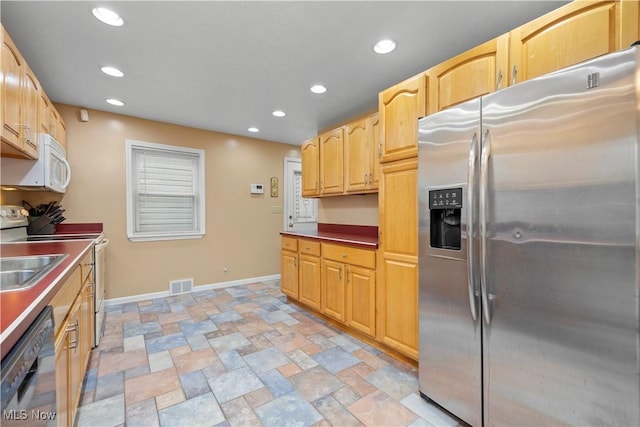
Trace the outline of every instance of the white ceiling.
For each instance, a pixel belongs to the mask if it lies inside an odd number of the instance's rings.
[[[378,92],[394,84],[562,5],[565,1],[164,1],[13,1],[1,0],[1,21],[38,78],[52,101],[188,126],[298,145],[323,129],[376,108]],[[96,6],[109,7],[125,19],[123,27],[110,27],[94,19],[90,10]],[[391,37],[398,42],[397,50],[387,55],[376,55],[371,48],[378,39]],[[103,65],[116,66],[126,73],[119,79],[104,75],[98,68]],[[308,90],[315,83],[323,83],[329,90],[320,96]],[[113,107],[104,102],[111,97],[125,100],[125,107]],[[272,117],[271,111],[282,109],[288,114],[283,118]],[[252,125],[261,131],[255,135],[246,130]]]

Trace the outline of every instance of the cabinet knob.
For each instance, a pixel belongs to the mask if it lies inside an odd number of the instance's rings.
[[[347,257],[347,254],[346,253],[342,253],[342,257],[345,258]]]

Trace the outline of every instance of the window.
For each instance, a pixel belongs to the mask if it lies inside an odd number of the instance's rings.
[[[204,150],[126,140],[127,180],[127,228],[128,238],[134,241],[199,238],[205,234],[204,204]]]

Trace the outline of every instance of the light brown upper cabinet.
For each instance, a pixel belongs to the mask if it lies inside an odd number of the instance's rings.
[[[2,127],[1,131],[2,149],[2,155],[35,159],[38,157],[38,144],[37,137],[39,129],[38,119],[40,96],[40,84],[26,63],[10,37],[2,26],[2,52],[1,73],[2,77],[1,88],[1,104]]]
[[[21,69],[23,65],[23,60],[20,54],[10,38],[3,28],[2,33],[2,61],[1,65],[2,69],[2,120],[3,124],[2,131],[2,140],[16,147],[22,147],[22,143],[20,139],[20,117],[22,89],[21,88]]]
[[[52,103],[50,103],[49,114],[49,134],[53,136],[60,144],[64,148],[66,148],[66,141],[67,137],[66,126],[62,118],[55,108]]]
[[[421,73],[379,93],[379,103],[381,143],[381,151],[380,162],[386,162],[393,161],[417,156],[417,120],[426,115],[427,108],[427,86],[428,80],[426,74]]]
[[[429,99],[427,113],[432,114],[468,100],[490,93],[507,85],[508,54],[509,48],[509,34],[505,34],[495,39],[491,40],[433,67],[426,72],[429,83]]]
[[[379,118],[378,113],[347,124],[344,128],[345,158],[345,191],[348,193],[360,193],[373,192],[377,191],[378,185],[378,175],[379,163],[378,158],[379,126],[378,128]]]
[[[379,189],[380,167],[380,160],[381,156],[382,144],[380,124],[380,117],[379,112],[375,114],[370,117],[373,134],[373,146],[372,161],[373,163],[371,180],[370,184],[372,188]]]
[[[2,51],[0,66],[0,85],[1,89],[0,100],[0,114],[2,121],[2,126],[0,134],[2,151],[2,156],[19,157],[31,159],[37,159],[39,155],[39,142],[38,137],[40,133],[47,133],[53,135],[64,148],[66,144],[66,125],[47,96],[35,75],[20,53],[7,32],[2,25],[1,39]]]
[[[44,91],[40,91],[39,110],[39,118],[40,128],[39,132],[49,134],[51,126],[50,113],[51,103],[48,97]]]
[[[319,145],[318,138],[313,138],[303,143],[301,147],[302,177],[302,195],[306,197],[313,196],[317,196],[320,194],[319,179]]]
[[[67,128],[58,112],[49,99],[46,93],[42,89],[40,92],[40,132],[48,134],[54,137],[65,149],[67,145]]]
[[[339,194],[344,192],[344,137],[343,126],[322,134],[319,136],[320,154],[320,189],[322,195]]]
[[[528,80],[592,58],[628,47],[637,35],[638,24],[637,1],[574,1],[515,29],[511,32],[510,51],[509,85]],[[633,28],[623,31],[621,23],[625,23]],[[621,12],[625,12],[630,16],[621,19]],[[632,16],[635,8],[635,17]]]
[[[23,104],[24,108],[22,116],[22,127],[24,131],[23,142],[23,150],[29,158],[37,159],[39,154],[39,148],[38,135],[39,129],[40,91],[40,84],[31,69],[25,64],[23,75]]]

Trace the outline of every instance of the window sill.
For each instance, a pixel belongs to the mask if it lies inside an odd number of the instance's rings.
[[[197,234],[185,234],[159,235],[137,236],[133,236],[129,235],[128,239],[133,242],[155,241],[176,240],[197,239],[205,237],[205,233],[199,233]]]

